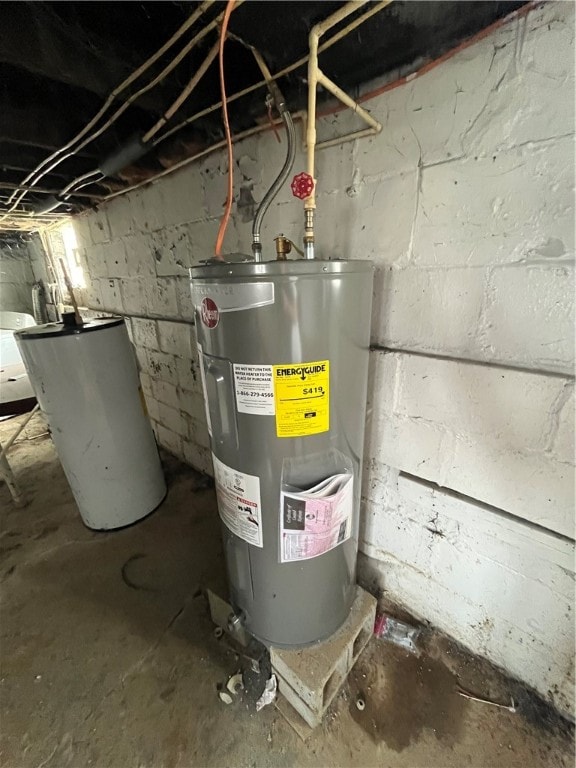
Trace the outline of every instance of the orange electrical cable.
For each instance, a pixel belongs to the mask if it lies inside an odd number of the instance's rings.
[[[228,164],[228,185],[226,205],[224,213],[220,223],[215,249],[215,257],[220,260],[224,260],[221,254],[223,242],[230,216],[233,199],[233,151],[232,140],[228,116],[226,90],[224,72],[224,48],[229,20],[236,0],[228,0],[223,19],[220,38],[219,57],[220,86],[221,90],[222,109],[227,148]]]
[[[530,0],[525,4],[502,17],[437,58],[427,63],[417,70],[368,92],[358,97],[358,103],[364,103],[388,91],[398,88],[419,78],[464,50],[472,46],[508,23],[525,16],[537,7],[542,0]],[[108,201],[146,186],[158,179],[166,176],[224,147],[222,141],[209,147],[140,182],[107,195],[103,201]],[[221,104],[218,103],[193,116],[161,136],[155,143],[156,144],[165,139],[187,124],[216,110]],[[246,130],[236,135],[235,139],[240,140],[252,135],[270,130],[270,125],[262,124]],[[317,118],[326,117],[343,111],[348,108],[340,104],[317,112]],[[235,99],[266,85],[266,81],[262,80],[257,84],[232,95],[230,99]],[[276,74],[273,79],[283,76],[305,63],[307,56]],[[300,119],[305,119],[305,113],[296,113]],[[330,38],[324,46],[329,45],[334,38]]]

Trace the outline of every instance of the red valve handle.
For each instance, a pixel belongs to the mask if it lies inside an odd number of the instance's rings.
[[[314,180],[307,172],[303,172],[295,175],[291,183],[291,189],[294,196],[303,200],[310,196],[314,188]]]

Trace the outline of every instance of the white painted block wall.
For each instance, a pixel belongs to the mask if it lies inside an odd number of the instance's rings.
[[[25,243],[18,246],[10,246],[4,245],[0,247],[0,310],[32,314],[32,287],[35,281],[35,276],[33,271],[30,250]]]
[[[574,8],[572,3],[552,2],[506,24],[429,72],[371,100],[367,106],[385,125],[380,136],[318,153],[318,250],[324,257],[371,258],[376,270],[361,548],[375,566],[389,595],[532,686],[562,710],[573,712],[574,652]],[[193,466],[211,473],[210,453],[194,347],[187,267],[212,253],[226,191],[226,158],[217,152],[179,172],[110,203],[75,221],[90,280],[89,306],[128,316],[150,414],[160,443]],[[260,200],[284,159],[272,135],[264,135],[236,144],[236,193]],[[262,238],[271,254],[277,231],[301,239],[302,207],[284,190],[266,219]],[[250,220],[236,209],[226,236],[226,250],[249,250]],[[352,114],[342,113],[319,122],[320,140],[356,127]],[[295,170],[305,167],[299,154]]]

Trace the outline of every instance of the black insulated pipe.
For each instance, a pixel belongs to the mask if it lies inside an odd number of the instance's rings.
[[[146,154],[149,150],[150,146],[142,141],[141,135],[137,134],[130,138],[127,142],[103,159],[99,164],[98,169],[103,175],[108,177],[113,176],[126,167]]]
[[[56,196],[52,195],[41,201],[35,202],[30,205],[31,213],[38,215],[40,215],[51,212],[61,205],[63,201]]]

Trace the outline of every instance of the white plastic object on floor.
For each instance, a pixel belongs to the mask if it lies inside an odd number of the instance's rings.
[[[15,336],[38,402],[50,426],[54,443],[84,523],[91,529],[107,530],[126,526],[143,518],[160,504],[167,490],[151,425],[146,413],[135,357],[123,318],[108,318],[90,321],[81,326],[65,326],[59,322],[17,331]]]
[[[262,694],[256,703],[256,712],[258,712],[264,707],[274,702],[277,692],[277,680],[276,675],[272,674],[270,678],[266,682],[264,690]]]
[[[226,686],[229,692],[235,695],[244,689],[243,677],[241,673],[238,673],[229,678]]]

